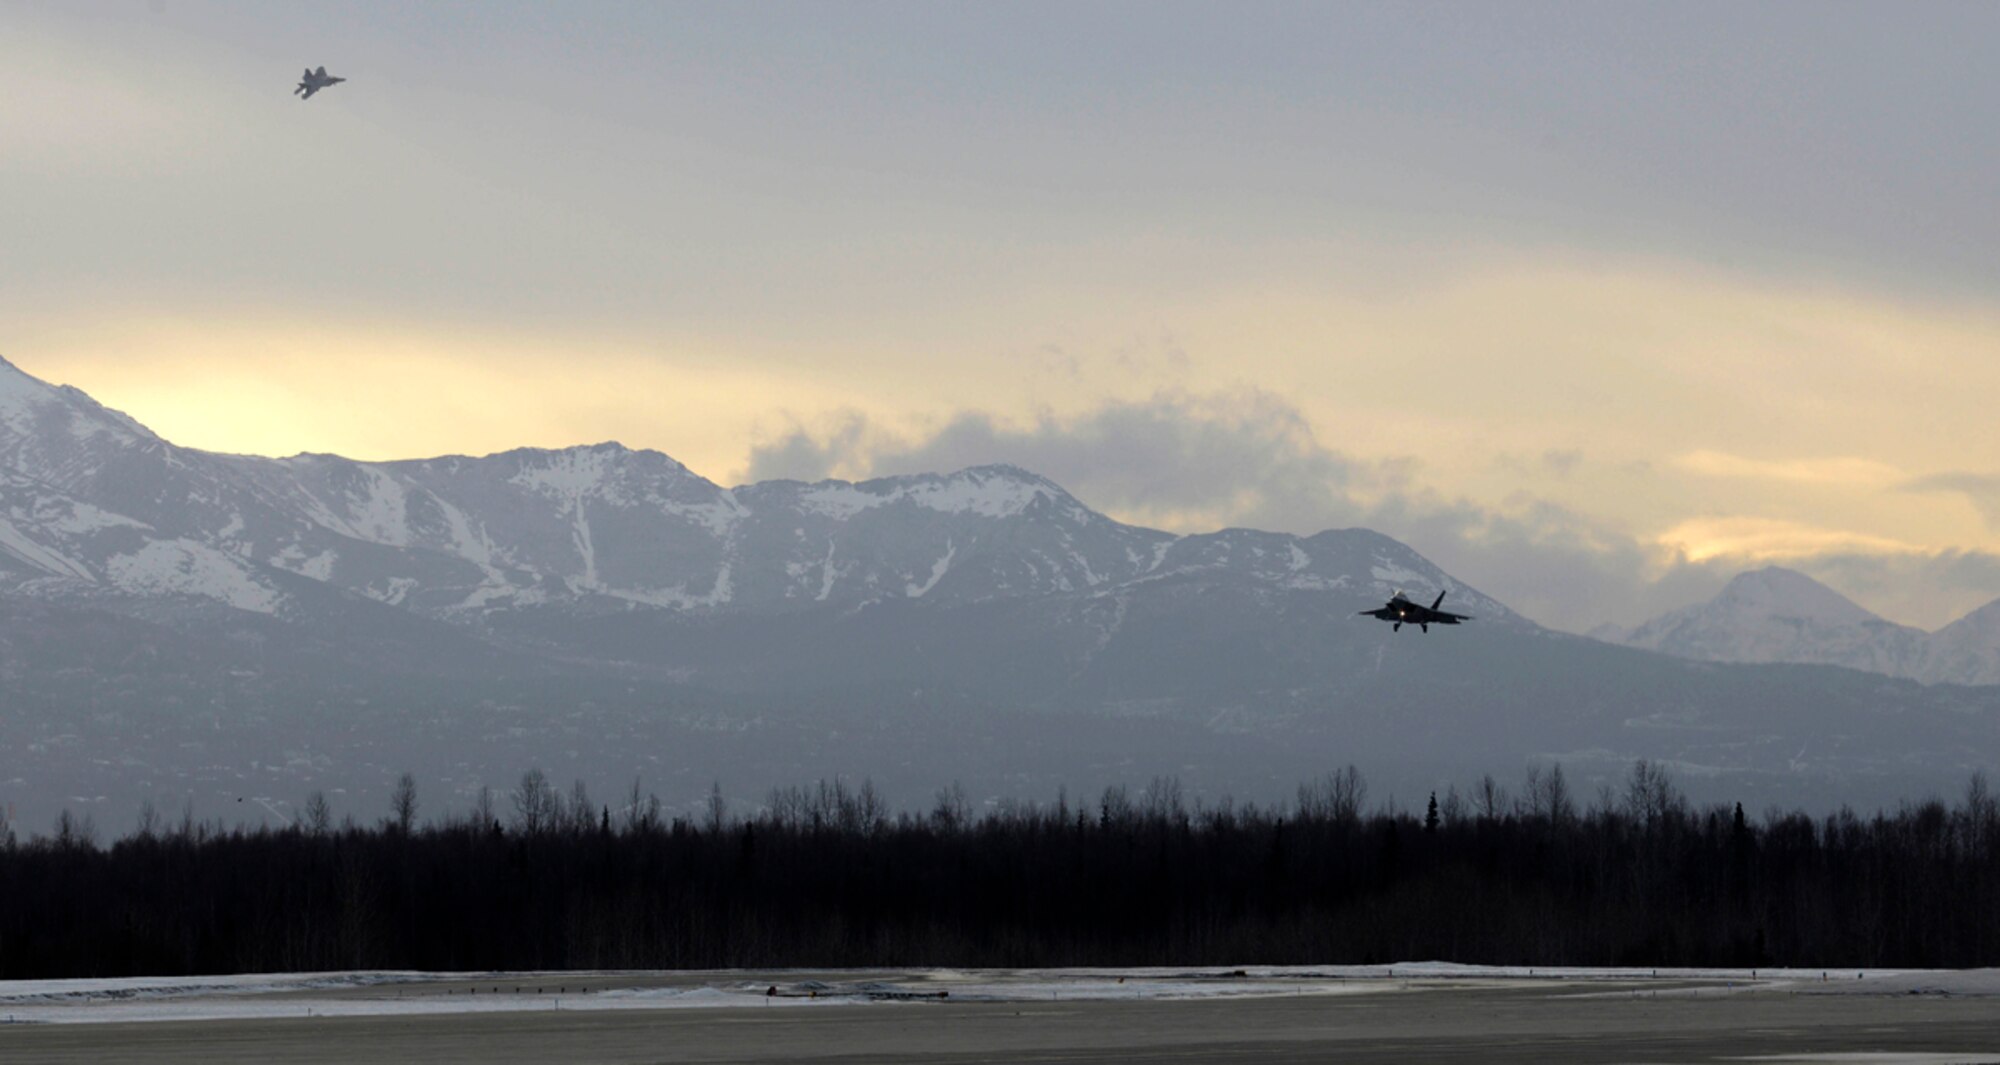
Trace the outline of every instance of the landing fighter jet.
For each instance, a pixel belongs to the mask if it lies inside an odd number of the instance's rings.
[[[1360,612],[1358,616],[1370,616],[1393,624],[1392,631],[1399,631],[1404,623],[1417,624],[1427,635],[1429,624],[1454,625],[1466,620],[1472,620],[1471,616],[1455,614],[1438,609],[1447,593],[1442,590],[1435,601],[1428,607],[1409,600],[1403,592],[1397,591],[1384,607]]]
[[[328,75],[323,65],[316,70],[307,69],[304,73],[301,81],[295,90],[295,95],[299,95],[303,101],[321,89],[343,82],[348,79]]]

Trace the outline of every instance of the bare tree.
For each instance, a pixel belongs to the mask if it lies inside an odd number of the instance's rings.
[[[937,792],[930,818],[933,825],[941,830],[954,831],[967,826],[970,821],[969,803],[962,783],[955,781],[949,788],[942,788]]]
[[[1688,802],[1663,767],[1640,758],[1634,764],[1628,778],[1623,799],[1624,812],[1645,829],[1651,830],[1660,826],[1670,818],[1685,815]]]
[[[495,801],[490,787],[482,785],[476,796],[472,812],[473,819],[478,828],[484,831],[490,830],[497,826],[498,820]]]
[[[314,836],[324,836],[330,831],[332,818],[330,805],[323,791],[315,790],[308,797],[303,807],[302,820],[308,833]]]
[[[400,777],[391,795],[391,805],[395,827],[400,834],[407,836],[413,831],[418,808],[417,792],[415,779],[412,773],[406,771]]]
[[[800,787],[771,788],[766,799],[765,817],[770,824],[795,828],[806,824],[811,801]],[[724,826],[726,813],[718,783],[713,785],[708,801],[706,825],[711,834],[719,833]]]
[[[569,832],[580,835],[589,831],[598,819],[598,812],[589,795],[585,782],[580,778],[574,781],[566,813],[565,821]]]
[[[1319,780],[1302,784],[1298,789],[1298,814],[1304,820],[1328,820],[1351,824],[1359,821],[1367,793],[1366,781],[1357,766],[1350,764],[1343,769],[1330,773]]]
[[[2000,802],[1990,793],[1984,771],[1975,771],[1968,781],[1962,815],[1963,845],[1968,854],[1985,857],[1993,848],[2000,847]]]
[[[889,808],[873,785],[872,778],[864,778],[855,798],[855,819],[859,829],[869,835],[876,835],[887,825]]]
[[[1546,820],[1552,824],[1562,824],[1574,819],[1575,805],[1560,763],[1555,763],[1546,774],[1534,765],[1528,768],[1525,781],[1526,811],[1529,815]]]
[[[1142,795],[1145,815],[1148,820],[1180,823],[1186,816],[1181,782],[1177,776],[1155,776]]]
[[[538,835],[553,828],[561,799],[539,768],[532,768],[523,774],[519,785],[510,796],[514,810],[514,825],[517,830],[529,835]]]
[[[1105,827],[1122,826],[1130,823],[1133,816],[1133,807],[1127,790],[1123,784],[1106,786],[1100,800],[1100,824]]]
[[[1498,820],[1509,805],[1509,798],[1505,790],[1491,774],[1485,774],[1475,790],[1474,803],[1480,819],[1491,822]]]
[[[1576,806],[1560,762],[1552,766],[1547,778],[1546,789],[1546,806],[1548,816],[1552,823],[1561,824],[1574,820],[1576,813]]]
[[[620,811],[621,830],[628,835],[643,831],[649,831],[657,826],[659,802],[656,796],[648,796],[643,791],[640,778],[635,775],[626,797],[627,801]]]
[[[1458,825],[1465,817],[1466,805],[1464,800],[1460,795],[1455,784],[1448,786],[1446,794],[1440,805],[1440,812],[1446,825]]]
[[[710,836],[719,836],[729,825],[727,803],[720,789],[719,781],[712,781],[711,789],[705,804],[705,829]]]
[[[55,842],[61,849],[81,849],[94,848],[96,844],[96,831],[93,818],[88,813],[77,819],[66,806],[58,815],[55,826]]]

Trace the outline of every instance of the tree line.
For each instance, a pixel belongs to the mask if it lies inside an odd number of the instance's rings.
[[[1531,770],[1515,791],[1488,777],[1408,811],[1367,805],[1366,779],[1352,766],[1300,786],[1291,803],[1191,802],[1170,776],[1138,790],[1112,786],[1090,800],[974,802],[954,784],[926,810],[892,810],[869,784],[837,780],[773,791],[759,808],[737,816],[717,788],[697,812],[672,817],[636,783],[616,804],[595,802],[581,782],[564,792],[533,769],[504,797],[482,791],[470,809],[422,822],[414,780],[405,775],[379,824],[334,823],[322,796],[285,829],[234,827],[142,811],[137,829],[105,846],[65,812],[51,834],[0,846],[0,979],[355,969],[481,970],[603,968],[1331,964],[1434,960],[1515,965],[1965,967],[2000,964],[2000,807],[1976,774],[1955,804],[1937,798],[1870,815],[1772,811],[1752,820],[1739,805],[1694,806],[1661,767],[1639,761],[1623,784],[1586,800],[1572,794],[1560,766]]]

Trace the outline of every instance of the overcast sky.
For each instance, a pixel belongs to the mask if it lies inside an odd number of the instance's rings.
[[[1005,460],[1038,469],[1114,516],[1166,528],[1375,526],[1544,623],[1577,630],[1695,601],[1738,570],[1775,562],[1806,570],[1891,618],[1933,629],[2000,594],[2000,78],[1990,56],[2000,5],[1692,4],[679,4],[12,2],[0,16],[0,354],[38,376],[77,385],[182,444],[278,455],[306,450],[385,458],[612,440],[664,450],[713,478],[855,476]],[[289,93],[304,66],[351,78],[303,103]]]

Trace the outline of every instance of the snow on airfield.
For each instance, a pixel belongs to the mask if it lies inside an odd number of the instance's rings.
[[[1431,962],[1380,966],[1249,967],[1242,969],[1149,968],[1117,969],[481,973],[355,972],[104,979],[0,981],[0,1023],[99,1023],[549,1011],[645,1010],[699,1008],[790,1008],[891,1003],[1213,999],[1237,997],[1390,993],[1421,987],[1518,985],[1569,995],[1707,995],[1748,993],[2000,995],[2000,971],[1488,967]]]

